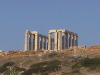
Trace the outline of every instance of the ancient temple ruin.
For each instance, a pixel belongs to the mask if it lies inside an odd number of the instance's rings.
[[[30,31],[26,30],[25,35],[24,52],[25,51],[30,51],[45,50],[65,50],[73,46],[78,46],[78,34],[71,32],[67,30],[49,30],[48,35],[49,36],[47,36],[40,34],[36,31]]]

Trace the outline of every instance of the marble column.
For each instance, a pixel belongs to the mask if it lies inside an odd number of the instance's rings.
[[[49,32],[48,37],[48,50],[51,50],[51,34]]]
[[[33,50],[35,50],[35,34],[33,34]]]
[[[33,50],[33,35],[31,33],[31,50]]]
[[[66,49],[70,48],[69,47],[69,42],[68,33],[66,33]]]
[[[73,42],[72,38],[73,40],[73,35],[72,34],[70,35],[71,41],[70,47],[71,46],[72,48],[72,42]]]
[[[71,46],[73,46],[73,35],[71,35]]]
[[[24,47],[24,51],[28,51],[29,49],[29,34],[27,30],[25,33],[25,38]]]
[[[74,46],[76,46],[76,36],[74,34]]]
[[[31,49],[31,34],[29,34],[29,52]]]
[[[51,38],[51,50],[53,50],[53,40]]]
[[[35,36],[35,51],[39,50],[38,49],[38,33],[36,33]]]
[[[47,41],[46,50],[48,50],[48,39]]]
[[[42,50],[42,48],[43,38],[41,36],[40,43],[40,50]]]
[[[73,35],[73,46],[75,46],[75,35]]]
[[[70,35],[69,33],[68,35],[68,48],[70,48],[71,41],[69,40],[71,40]]]
[[[61,32],[58,32],[58,50],[61,50]]]
[[[64,40],[64,33],[62,33],[62,48],[63,50],[65,45]]]
[[[43,37],[43,39],[42,50],[44,50],[44,41],[45,41]]]
[[[46,50],[46,39],[44,37],[44,50]]]
[[[78,46],[78,36],[76,36],[76,46]]]
[[[64,39],[64,47],[65,51],[67,48],[67,40],[66,37],[67,39],[66,34],[65,32]]]
[[[57,41],[58,37],[57,39],[58,36],[56,31],[54,34],[54,50],[57,50],[57,47],[58,43]]]

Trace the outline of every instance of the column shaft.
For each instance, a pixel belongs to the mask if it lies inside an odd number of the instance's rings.
[[[74,46],[76,46],[75,42],[76,38],[74,34],[73,40],[74,42]]]
[[[61,50],[61,32],[58,32],[58,50]]]
[[[76,36],[76,46],[78,46],[78,36]]]
[[[48,37],[48,50],[51,50],[51,34],[49,32]]]
[[[43,40],[42,50],[44,50],[44,37]]]
[[[38,49],[38,34],[36,32],[35,37],[35,51],[39,50]]]
[[[44,50],[46,50],[46,39],[44,37]]]
[[[69,41],[68,34],[68,33],[66,33],[66,49],[70,48],[69,47],[69,42],[68,39]]]
[[[31,35],[31,50],[33,50],[33,35]]]
[[[64,33],[62,33],[62,48],[63,50],[65,45],[64,40]]]
[[[57,43],[58,36],[56,31],[54,34],[54,50],[58,50],[57,49],[58,41]]]
[[[41,36],[40,46],[40,50],[42,50],[42,43],[43,41]]]
[[[71,42],[70,44],[71,40],[70,42],[71,38],[70,40],[70,34],[68,34],[68,48],[70,48],[71,44],[70,46]]]
[[[71,46],[73,46],[73,35],[71,35]]]
[[[48,38],[46,41],[46,50],[48,50]]]
[[[26,31],[25,36],[24,48],[24,51],[28,51],[29,49],[29,36],[28,31]]]
[[[35,34],[33,34],[33,50],[35,50]]]
[[[72,41],[73,37],[74,36],[70,35],[70,47],[72,47]]]

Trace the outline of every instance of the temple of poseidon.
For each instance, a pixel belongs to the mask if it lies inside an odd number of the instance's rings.
[[[45,50],[65,50],[73,46],[78,46],[78,34],[74,33],[75,32],[71,32],[67,30],[49,30],[48,35],[49,36],[47,36],[40,34],[36,31],[32,31],[26,30],[25,35],[24,50],[25,51],[30,51]]]

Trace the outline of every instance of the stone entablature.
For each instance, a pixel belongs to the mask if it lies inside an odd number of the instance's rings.
[[[65,30],[49,30],[48,35],[49,36],[47,36],[40,34],[36,31],[30,31],[26,30],[25,35],[24,52],[25,51],[30,51],[35,50],[33,51],[42,50],[64,50],[69,48],[73,46],[78,46],[78,34]],[[54,37],[50,37],[53,35],[54,35]]]

